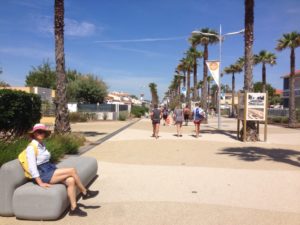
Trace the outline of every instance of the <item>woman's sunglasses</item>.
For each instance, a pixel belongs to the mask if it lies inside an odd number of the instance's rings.
[[[37,130],[36,133],[39,134],[45,134],[46,132],[42,130]]]

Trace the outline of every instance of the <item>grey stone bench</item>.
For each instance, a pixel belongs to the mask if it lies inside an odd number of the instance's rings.
[[[47,189],[42,188],[32,182],[29,182],[24,176],[23,170],[18,160],[13,160],[3,165],[0,169],[0,216],[15,216],[20,219],[37,220],[54,220],[59,218],[69,205],[69,201],[67,195],[67,191],[65,185],[61,184],[57,184]],[[96,159],[88,157],[81,157],[75,156],[68,158],[57,164],[57,168],[75,167],[80,178],[85,186],[92,182],[97,176],[98,167]]]

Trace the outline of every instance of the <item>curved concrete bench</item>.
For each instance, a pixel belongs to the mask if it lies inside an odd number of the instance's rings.
[[[59,218],[69,205],[66,188],[63,184],[57,184],[47,189],[42,188],[32,182],[28,182],[24,177],[22,168],[17,160],[12,161],[7,163],[0,168],[0,180],[6,182],[1,182],[0,187],[0,215],[5,216],[12,216],[14,215],[18,218],[32,220],[54,220]],[[87,185],[96,177],[98,168],[97,162],[94,158],[84,157],[71,157],[56,165],[59,168],[75,167],[84,185]]]
[[[0,216],[14,216],[13,208],[12,206],[12,202],[13,196],[15,189],[27,182],[27,181],[24,175],[23,169],[20,164],[20,163],[17,159],[4,164],[3,164],[1,168],[0,169]]]

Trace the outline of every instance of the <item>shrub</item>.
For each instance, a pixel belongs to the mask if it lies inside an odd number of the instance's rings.
[[[119,118],[117,118],[121,121],[126,121],[126,120],[128,117],[128,112],[119,112]]]
[[[9,142],[0,141],[0,166],[5,163],[12,160],[16,159],[18,155],[21,151],[25,149],[28,144],[30,140],[27,138],[21,138],[14,141],[9,143]]]
[[[147,112],[148,112],[148,108],[147,108],[143,106],[134,106],[136,105],[132,106],[131,110],[131,114],[135,116],[136,117],[140,118],[142,116]]]
[[[285,124],[287,124],[289,120],[289,118],[287,117],[282,117],[281,122]]]
[[[90,121],[97,120],[97,116],[96,113],[88,112],[84,112],[86,113],[82,113],[82,116],[88,121]]]
[[[87,121],[87,117],[86,119],[82,114],[83,113],[76,112],[73,112],[69,113],[69,118],[70,122],[74,122],[72,123],[79,122],[85,122]]]
[[[77,134],[67,134],[65,135],[53,135],[49,137],[49,138],[45,140],[45,144],[47,148],[51,154],[51,161],[55,163],[66,154],[78,154],[79,147],[83,145],[85,141],[84,137]],[[0,166],[5,163],[9,161],[13,160],[17,158],[19,153],[26,148],[30,141],[30,138],[23,137],[9,143],[8,142],[0,141]]]
[[[104,112],[103,115],[103,120],[105,120],[106,121],[108,117],[108,116],[107,112]]]
[[[41,118],[41,101],[40,96],[35,94],[31,94],[21,91],[17,91],[5,89],[0,90],[0,138],[7,139],[11,139],[17,136],[21,136],[26,133],[29,129],[33,127],[33,125],[39,122]]]
[[[96,120],[97,118],[96,119],[96,114],[94,113],[72,112],[73,113],[69,113],[69,116],[70,122],[76,123],[74,122],[86,122],[90,120]]]
[[[272,120],[272,122],[277,123],[281,123],[282,119],[281,117],[273,117]]]

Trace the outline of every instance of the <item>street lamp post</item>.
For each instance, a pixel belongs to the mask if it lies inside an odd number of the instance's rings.
[[[202,34],[203,35],[210,36],[214,36],[218,38],[219,40],[219,75],[218,92],[218,128],[220,131],[221,127],[221,116],[220,103],[221,85],[221,69],[222,51],[222,42],[226,36],[234,35],[244,33],[245,30],[243,29],[239,31],[235,32],[225,33],[227,34],[222,35],[222,26],[220,25],[219,35],[211,33],[206,33],[196,30],[192,32],[192,35]]]

